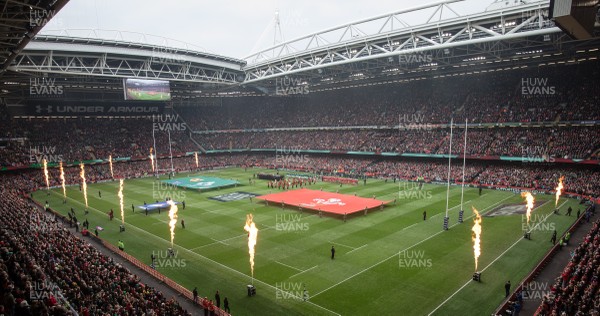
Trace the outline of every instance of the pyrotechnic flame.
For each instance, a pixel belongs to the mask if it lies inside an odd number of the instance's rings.
[[[123,226],[125,222],[124,219],[124,204],[123,185],[123,179],[120,179],[119,186],[119,190],[118,194],[120,205],[120,209],[122,222]]]
[[[174,244],[175,230],[175,224],[176,226],[178,215],[177,217],[178,208],[174,201],[170,200],[166,202],[170,205],[169,214],[169,223],[171,238],[171,247],[172,249]]]
[[[554,189],[556,189],[556,195],[555,206],[559,205],[558,204],[558,202],[562,193],[563,187],[564,189],[563,184],[564,176],[561,176],[559,179],[559,181],[558,186]]]
[[[195,159],[196,167],[199,168],[198,152],[195,152],[194,155],[195,155]]]
[[[47,167],[47,163],[46,159],[43,159],[43,170],[46,184],[47,188],[48,191],[49,189],[49,176]]]
[[[521,195],[523,197],[526,199],[526,203],[527,211],[526,209],[527,224],[529,224],[531,213],[533,209],[535,200],[533,196],[530,192],[522,192]]]
[[[477,210],[473,207],[472,207],[475,214],[474,223],[472,230],[473,234],[472,235],[474,253],[475,265],[475,271],[477,271],[478,267],[478,258],[480,257],[481,253],[481,239],[480,239],[482,231],[482,227],[481,225],[482,219],[480,215]]]
[[[112,155],[109,155],[109,162],[111,177],[112,178],[114,179],[113,166],[112,159]]]
[[[248,246],[249,250],[250,262],[252,277],[253,279],[254,273],[254,265],[255,247],[257,240],[258,229],[253,221],[253,214],[247,214],[246,223],[244,228],[248,233]]]
[[[63,196],[66,200],[66,183],[64,173],[63,165],[62,160],[59,164],[60,176],[61,184],[63,192]]]
[[[81,171],[80,172],[80,176],[82,180],[82,189],[83,191],[86,208],[87,210],[88,206],[87,188],[87,184],[86,182],[84,164],[82,163],[80,163],[80,167]]]
[[[153,153],[153,149],[151,146],[150,151],[150,157],[152,168],[152,172],[156,171],[155,170],[154,158]]]

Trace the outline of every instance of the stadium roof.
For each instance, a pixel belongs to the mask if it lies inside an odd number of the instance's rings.
[[[1,39],[0,52],[0,73],[4,72],[14,59],[29,42],[57,12],[61,10],[69,0],[30,0],[14,1],[2,0],[0,4],[2,11],[0,14],[0,35]]]
[[[496,3],[485,12],[463,16],[456,13],[450,6],[458,0],[446,0],[350,23],[285,42],[247,57],[243,60],[202,52],[192,48],[165,41],[154,41],[142,34],[139,40],[133,41],[116,32],[112,40],[95,38],[95,32],[37,36],[12,62],[3,78],[2,94],[7,98],[27,99],[30,78],[45,77],[59,79],[72,99],[122,99],[122,78],[164,79],[171,81],[173,100],[177,102],[201,103],[213,97],[266,95],[282,95],[278,89],[283,85],[311,92],[451,76],[457,76],[593,60],[600,58],[600,40],[575,41],[564,34],[549,18],[547,1],[522,2],[499,8],[502,4]],[[403,16],[422,11],[434,12],[420,23],[409,26]]]

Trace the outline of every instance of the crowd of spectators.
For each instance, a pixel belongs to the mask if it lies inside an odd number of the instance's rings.
[[[154,124],[163,122],[152,117],[114,118],[11,119],[5,106],[0,106],[0,166],[20,166],[35,163],[45,154],[56,154],[66,161],[105,159],[110,155],[114,157],[140,157],[149,155],[149,147],[157,147],[159,154],[167,154],[170,146],[175,154],[200,150],[291,147],[301,149],[440,154],[447,153],[449,148],[449,129],[436,127],[438,123],[447,124],[452,117],[459,126],[466,118],[471,123],[508,123],[586,121],[600,120],[599,100],[600,88],[587,78],[596,78],[600,75],[599,62],[578,65],[530,69],[519,72],[492,73],[468,76],[461,80],[442,78],[398,84],[311,93],[302,97],[278,97],[226,98],[217,106],[183,106],[166,109],[164,115],[171,115],[186,126],[183,130],[174,129],[170,134]],[[535,153],[556,158],[597,159],[600,151],[600,129],[593,127],[572,127],[559,124],[553,127],[507,128],[470,128],[467,154],[479,156],[526,156]],[[322,127],[343,127],[363,126],[350,130],[239,132],[243,130],[261,128]],[[463,128],[457,128],[455,132],[453,152],[462,153]],[[552,93],[540,94],[522,93],[530,84],[541,87],[552,87]],[[207,134],[194,134],[190,131],[229,130],[225,133]],[[563,80],[569,76],[577,77],[579,80]]]
[[[0,247],[0,275],[3,294],[0,304],[5,314],[32,315],[69,315],[75,311],[81,315],[112,314],[180,315],[185,313],[175,300],[166,298],[158,291],[145,285],[129,271],[101,254],[91,246],[62,227],[55,217],[34,208],[24,197],[26,193],[45,186],[43,175],[38,169],[6,173],[0,179],[0,194],[5,200],[0,209],[0,233],[2,240]],[[395,160],[307,155],[286,155],[250,154],[200,155],[200,168],[219,168],[227,166],[276,168],[313,172],[318,174],[354,177],[373,177],[433,181],[447,181],[447,165],[444,161]],[[565,191],[598,197],[600,190],[600,172],[567,167],[503,164],[494,166],[480,162],[467,164],[464,181],[477,185],[506,186],[519,186],[543,190],[553,190],[558,176],[565,176]],[[596,251],[591,252],[585,247],[578,251],[570,271],[574,274],[568,286],[561,287],[565,294],[553,304],[546,302],[547,308],[578,308],[583,312],[597,308],[599,304],[592,294],[597,290],[597,274],[593,278],[589,268],[599,255],[597,232],[586,244],[594,244]],[[114,176],[127,178],[147,176],[152,173],[149,160],[114,163]],[[111,178],[108,164],[86,165],[86,176],[91,183]],[[173,168],[179,172],[198,169],[193,156],[173,158]],[[66,166],[65,171],[68,184],[80,183],[78,166]],[[459,184],[462,179],[461,165],[455,162],[452,166],[451,182]],[[50,168],[51,185],[60,185],[57,168]],[[171,166],[171,159],[160,159],[159,165]],[[587,300],[584,305],[579,304],[580,300]]]
[[[175,110],[183,116],[194,130],[231,130],[261,128],[356,126],[393,126],[403,123],[423,123],[428,124],[449,123],[452,117],[458,122],[484,123],[578,121],[600,120],[600,112],[597,107],[600,91],[594,80],[600,75],[600,62],[568,66],[536,68],[519,71],[481,74],[463,77],[460,81],[455,78],[442,78],[379,86],[311,93],[304,97],[292,98],[276,97],[226,98],[220,106],[190,107],[179,107]],[[578,80],[564,80],[570,77]]]
[[[195,135],[196,140],[205,150],[260,149],[355,151],[438,154],[448,154],[450,137],[449,129],[430,129],[373,131],[363,130],[335,131],[288,131],[266,132],[242,132]],[[507,156],[533,158],[597,159],[600,146],[600,129],[591,127],[565,127],[561,128],[515,128],[473,129],[468,130],[467,156]],[[72,161],[112,157],[148,157],[149,148],[153,146],[151,137],[146,139],[148,135],[128,135],[124,144],[102,146],[98,144],[84,146],[85,140],[69,137],[69,142],[60,140],[30,141],[23,145],[15,147],[12,145],[0,150],[0,165],[5,166],[27,165],[41,162],[41,157],[48,155],[61,158],[65,161]],[[198,151],[199,147],[190,140],[189,135],[180,135],[187,140],[174,143],[172,151],[175,155],[191,151]],[[464,128],[454,130],[452,153],[461,155],[464,145]],[[162,156],[168,155],[168,142],[162,133],[157,139],[158,154]],[[98,137],[109,139],[120,139],[121,135],[102,134]],[[127,135],[124,128],[122,135]],[[34,144],[45,144],[30,147]],[[107,149],[113,146],[118,149]]]
[[[198,168],[196,165],[194,156],[173,158],[173,169],[177,172],[192,171],[200,169],[212,169],[230,166],[298,170],[323,175],[333,175],[359,178],[366,177],[412,180],[420,178],[428,182],[446,182],[448,177],[448,161],[435,159],[423,160],[414,159],[406,160],[397,160],[376,158],[321,155],[310,155],[282,151],[278,153],[264,154],[238,154],[200,155]],[[566,192],[593,197],[600,197],[600,170],[573,166],[558,166],[546,163],[491,163],[483,161],[469,161],[465,168],[465,183],[494,187],[517,187],[547,191],[552,191],[556,187],[557,179],[561,176],[565,177]],[[133,178],[149,176],[153,174],[150,160],[144,160],[113,163],[114,178]],[[89,183],[112,179],[108,164],[85,165],[86,178]],[[22,178],[33,184],[29,190],[46,186],[42,171],[33,169],[19,172],[14,176]],[[67,185],[81,183],[79,165],[64,168]],[[462,162],[452,162],[450,183],[462,183]],[[50,186],[60,186],[60,180],[58,168],[49,168]],[[159,173],[165,173],[171,170],[171,159],[158,159]]]
[[[0,139],[5,138],[12,139],[8,141],[3,141],[0,147],[0,166],[19,166],[40,163],[39,159],[45,155],[52,156],[54,161],[61,157],[63,161],[70,161],[89,160],[107,158],[111,154],[113,158],[122,157],[129,157],[148,156],[150,148],[156,146],[160,154],[165,154],[169,152],[169,135],[163,126],[154,125],[156,120],[152,117],[141,117],[143,118],[113,119],[79,118],[75,119],[17,119],[13,120],[6,118],[0,122],[6,128],[0,128]],[[197,150],[198,146],[191,140],[188,130],[170,130],[171,146],[174,153]],[[155,138],[153,140],[153,128]]]
[[[205,134],[196,136],[199,143],[207,150],[249,149],[318,150],[384,152],[437,154],[447,154],[449,150],[450,136],[450,129],[424,128],[425,129],[376,131],[360,130],[336,131],[293,131],[247,132]],[[467,131],[467,156],[502,156],[523,157],[527,159],[542,158],[548,160],[552,158],[577,159],[593,159],[597,157],[600,146],[600,129],[592,127],[532,128],[506,128],[486,129],[473,128]],[[464,128],[454,129],[452,154],[462,154],[464,150]]]
[[[0,195],[5,199],[0,209],[0,283],[2,295],[0,299],[0,314],[5,315],[173,315],[191,315],[180,306],[175,299],[168,299],[159,291],[141,282],[139,278],[127,269],[101,253],[84,240],[74,235],[61,225],[55,216],[44,212],[33,206],[24,198],[24,190],[30,189],[32,185],[25,177],[12,176],[0,178]]]
[[[580,316],[587,315],[596,316],[600,315],[600,287],[599,283],[600,273],[600,266],[597,261],[600,261],[600,220],[597,220],[582,242],[574,251],[571,259],[562,272],[561,276],[557,278],[549,293],[544,296],[538,315],[542,316],[561,315],[571,315]]]

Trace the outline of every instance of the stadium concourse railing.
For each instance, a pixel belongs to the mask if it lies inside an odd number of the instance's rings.
[[[114,245],[97,236],[90,233],[89,237],[94,239],[110,251],[128,261],[133,265],[145,272],[160,282],[171,288],[181,296],[194,302],[193,292],[184,287],[143,262],[135,257],[119,249]],[[230,314],[219,308],[213,305],[214,308],[213,315],[220,316],[231,316]],[[61,214],[50,208],[50,211],[56,216],[60,217],[64,224],[67,220],[67,218]],[[199,296],[198,298],[198,302],[202,307],[207,306],[209,301]],[[43,209],[42,205],[31,198],[29,199],[39,207]]]
[[[510,306],[510,304],[516,300],[517,293],[521,292],[525,286],[534,280],[552,259],[560,249],[559,244],[555,244],[547,253],[543,258],[536,266],[522,281],[509,296],[509,297],[504,300],[500,306],[495,312],[494,315],[505,315]],[[566,234],[568,232],[572,234],[575,229],[580,225],[584,218],[585,213],[591,208],[589,206],[565,232],[558,240],[561,240]],[[536,316],[541,312],[541,304],[536,310],[534,314]]]

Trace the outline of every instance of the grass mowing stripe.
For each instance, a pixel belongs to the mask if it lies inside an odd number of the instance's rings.
[[[362,270],[355,274],[350,276],[343,280],[317,293],[311,296],[315,297],[341,284],[379,265],[383,263],[396,256],[397,254],[391,256]],[[443,230],[422,240],[405,249],[398,252],[406,251],[444,232],[446,232]],[[486,208],[488,209],[512,197],[513,196],[508,196]],[[460,223],[456,223],[449,227],[454,227]],[[473,215],[466,217],[466,219],[470,219]]]
[[[301,271],[304,271],[300,269],[286,264],[276,260],[273,261],[281,265],[288,267],[297,271],[303,272]]]
[[[200,254],[183,247],[179,246],[180,248],[194,256],[199,257],[210,262],[226,269],[241,275],[252,278],[253,281],[256,281],[273,289],[276,291],[280,291],[288,293],[290,297],[294,297],[298,299],[303,299],[295,294],[278,288],[268,283],[255,278],[228,266],[213,260]],[[154,238],[154,239],[158,239],[170,244],[170,240],[167,240],[163,238],[153,234],[135,225],[131,224],[129,226],[141,232]],[[341,315],[331,310],[310,301],[306,301],[307,303],[331,313],[335,315]],[[70,197],[67,198],[84,206],[85,204],[81,202]],[[93,207],[88,208],[94,210],[101,214],[105,213]],[[59,195],[59,193],[55,191],[52,191],[54,194]]]
[[[364,244],[366,245],[361,246],[350,251],[345,254],[349,254],[355,251],[363,248],[369,244]]]
[[[503,256],[519,242],[524,238],[522,235],[521,237],[517,239],[514,243],[498,256],[491,262],[485,267],[480,271],[483,272],[493,265],[497,260]],[[445,300],[432,311],[427,315],[430,316],[451,299],[464,288],[473,281],[469,280],[462,286],[459,289],[453,293]],[[539,222],[533,227],[531,228],[530,232],[536,227],[543,222],[545,222],[548,218],[554,214],[552,211],[551,213],[544,217],[544,220]],[[564,201],[558,208],[562,207],[567,201]]]
[[[355,247],[354,247],[346,245],[343,244],[330,241],[328,242],[331,243],[335,245],[338,245],[343,247],[350,248],[355,250],[357,248]]]
[[[312,267],[302,271],[291,276],[288,278],[290,279],[294,277],[309,271],[319,266],[317,265],[316,265]]]
[[[200,281],[203,289],[218,289],[229,296],[238,315],[274,314],[301,315],[327,315],[332,313],[277,290],[282,289],[303,297],[301,290],[303,284],[313,294],[391,255],[440,231],[445,210],[446,186],[425,185],[424,192],[407,189],[411,184],[402,185],[373,181],[364,187],[349,187],[323,183],[322,190],[369,197],[376,196],[387,200],[398,199],[383,210],[352,218],[347,222],[313,213],[252,203],[247,199],[224,202],[212,200],[213,196],[241,191],[263,194],[269,192],[265,182],[256,180],[256,184],[206,192],[188,191],[185,200],[189,207],[182,213],[187,229],[177,228],[177,244],[181,261],[187,261],[187,268],[163,266],[158,270],[187,288],[194,288]],[[472,251],[470,225],[453,225],[449,233],[431,239],[407,251],[425,250],[427,260],[435,261],[436,269],[400,269],[389,260],[309,300],[339,314],[396,314],[394,306],[409,306],[415,302],[423,302],[420,307],[414,306],[413,314],[426,315],[471,277],[471,269],[453,272],[462,267],[471,267]],[[116,223],[110,222],[105,212],[119,207],[114,183],[90,184],[90,205],[104,211],[104,215],[94,210],[87,216],[92,225],[107,226],[104,239],[112,243],[123,237],[131,253],[141,260],[147,257],[149,250],[163,251],[169,239],[166,214],[146,216],[141,212],[127,211],[126,220],[163,239],[149,238],[134,228],[126,235],[118,234]],[[467,286],[434,314],[458,315],[471,306],[479,315],[493,311],[500,302],[496,294],[503,284],[494,280],[507,273],[523,278],[532,266],[530,254],[538,257],[542,239],[550,239],[549,233],[542,233],[531,243],[520,242],[486,270],[489,282],[485,288]],[[492,217],[487,232],[490,237],[482,267],[486,266],[523,234],[520,225],[525,221],[519,216]],[[460,186],[450,190],[449,213],[452,224],[457,222],[459,209],[477,205],[480,210],[491,205],[509,195],[515,197],[499,204],[509,207],[522,203],[520,196],[507,192],[485,190],[485,196],[477,198],[477,189],[465,189],[464,203],[461,208]],[[260,294],[254,298],[247,297],[244,284],[250,284],[246,236],[241,229],[247,212],[252,212],[260,228],[264,231],[259,240],[255,273],[262,282],[256,284]],[[133,203],[152,200],[153,189],[158,190],[152,179],[130,179],[125,185],[125,201],[129,209]],[[217,177],[244,179],[252,176],[256,169],[245,174],[243,169],[232,168],[215,173]],[[47,199],[66,216],[70,205],[77,210],[77,218],[82,214],[80,204],[60,205],[60,198],[54,194]],[[567,218],[551,217],[535,228],[550,229],[549,221],[561,228],[568,224]],[[329,259],[330,242],[339,242],[340,258],[334,262]],[[168,190],[173,193],[157,192],[163,196],[170,195],[179,201],[185,190]],[[74,186],[68,194],[82,202],[82,194]],[[297,223],[294,229],[285,229],[278,223]],[[41,192],[35,196],[43,205],[44,197]],[[543,208],[541,220],[548,214],[548,208]],[[205,258],[221,263],[227,268],[209,262]],[[477,291],[484,291],[475,299],[471,298]],[[422,220],[423,211],[427,212],[427,221]],[[97,190],[102,190],[102,199],[98,199]],[[574,200],[562,206],[576,205]],[[289,264],[298,270],[287,267],[279,263]],[[496,242],[505,235],[512,237]],[[234,274],[229,268],[243,272]],[[276,287],[264,286],[265,282]],[[447,284],[435,284],[440,280]]]

